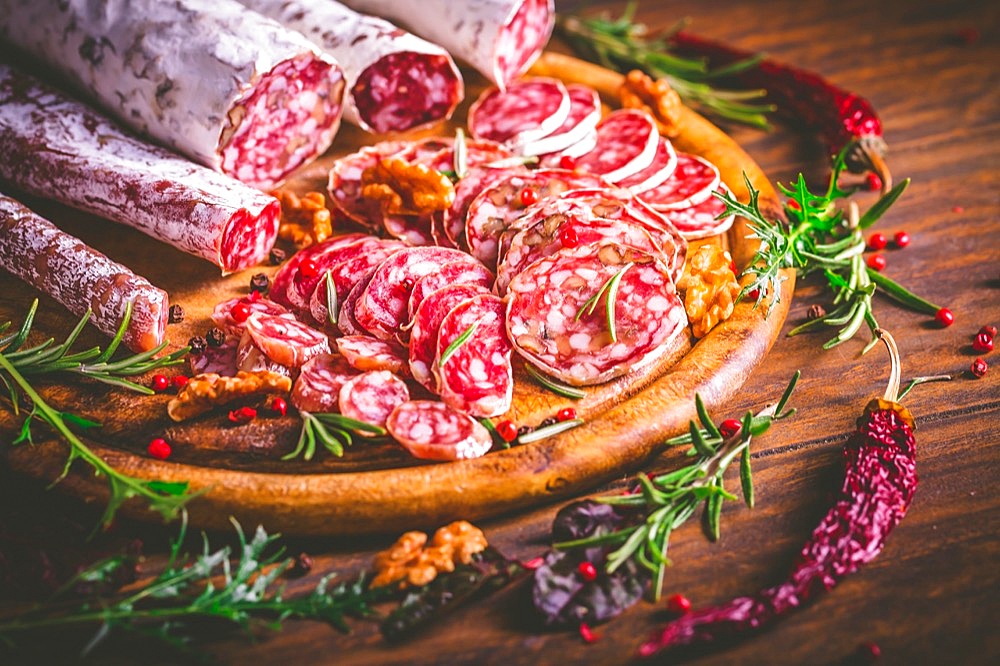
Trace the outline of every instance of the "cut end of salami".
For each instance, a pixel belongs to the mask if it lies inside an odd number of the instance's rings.
[[[464,98],[464,84],[453,60],[446,55],[435,55],[410,51],[401,51],[384,56],[361,73],[351,92],[358,116],[363,128],[378,133],[401,132],[428,125],[450,118],[456,106]]]
[[[526,71],[542,52],[552,33],[555,21],[554,0],[524,0],[520,2],[514,2],[511,16],[500,29],[495,42],[493,72],[493,79],[499,86],[504,87]]]
[[[331,144],[339,126],[345,85],[342,72],[333,61],[310,54],[286,60],[261,76],[243,98],[236,101],[229,113],[229,123],[223,128],[219,145],[222,171],[246,183],[262,189],[270,189],[278,186],[291,171],[322,154]]]
[[[254,266],[262,262],[268,255],[276,240],[280,221],[280,203],[274,199],[256,214],[245,208],[239,209],[228,221],[220,238],[219,257],[218,263],[226,274]]]

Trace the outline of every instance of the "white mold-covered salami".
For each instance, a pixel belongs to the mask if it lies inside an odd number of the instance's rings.
[[[339,395],[341,387],[359,373],[350,367],[343,357],[327,353],[322,353],[312,358],[303,365],[291,391],[290,400],[293,406],[300,411],[315,413],[328,413],[337,412],[339,408]]]
[[[351,367],[361,371],[385,370],[400,375],[409,375],[409,371],[406,351],[401,345],[376,339],[369,336],[345,336],[336,339],[335,343],[338,350]]]
[[[354,318],[359,326],[381,340],[395,339],[408,320],[407,305],[415,283],[418,279],[440,269],[444,264],[456,261],[469,260],[469,256],[458,250],[436,247],[420,247],[403,250],[391,256],[378,267],[354,306]]]
[[[214,263],[227,273],[255,265],[264,259],[275,242],[281,208],[276,199],[228,177],[192,163],[164,149],[144,143],[83,104],[6,65],[0,63],[0,178],[31,194],[59,202],[132,227],[171,246]]]
[[[662,184],[673,174],[677,164],[677,156],[669,140],[661,137],[659,141],[656,154],[650,166],[616,183],[620,187],[626,188],[637,194],[650,190]]]
[[[76,316],[82,316],[89,308],[92,312],[89,322],[106,335],[113,336],[120,326],[128,303],[132,303],[131,317],[123,338],[124,345],[137,352],[153,349],[164,341],[169,306],[167,293],[125,267],[61,230],[12,198],[0,193],[0,264],[4,269],[38,290],[52,297]]]
[[[641,193],[640,197],[655,209],[660,211],[684,209],[705,201],[720,184],[720,173],[714,165],[700,157],[684,153],[678,153],[676,167],[671,177],[658,186]]]
[[[440,402],[418,400],[405,402],[392,411],[386,422],[386,428],[391,436],[416,458],[437,461],[450,461],[476,458],[486,454],[492,447],[492,439],[488,430],[475,419]]]
[[[244,347],[253,347],[266,357],[268,361],[295,371],[311,358],[319,354],[330,352],[329,341],[325,334],[296,320],[260,314],[253,314],[247,319],[239,356],[240,369],[248,370],[252,368],[245,367]]]
[[[599,175],[614,183],[621,181],[646,168],[653,162],[661,138],[656,125],[648,113],[632,109],[621,109],[613,112],[603,119],[597,126],[597,143],[594,149],[575,158],[574,169]]]
[[[245,329],[245,323],[250,314],[258,313],[273,316],[294,319],[294,315],[283,306],[269,299],[249,296],[241,296],[221,302],[215,306],[211,317],[216,326],[225,332],[229,336],[241,337]]]
[[[409,391],[405,382],[390,371],[382,370],[365,372],[351,379],[342,386],[339,392],[339,407],[342,415],[373,425],[384,427],[389,416],[396,408],[410,399]],[[371,433],[360,431],[359,434],[371,436]]]
[[[507,331],[516,351],[543,372],[574,386],[598,384],[629,372],[638,371],[669,353],[671,340],[686,330],[686,315],[669,273],[653,256],[613,244],[603,244],[564,250],[535,262],[511,282],[506,318]],[[615,274],[620,276],[615,294],[609,287],[598,299],[593,310],[583,308]],[[613,317],[616,341],[610,335],[607,305],[614,303]]]
[[[384,19],[358,13],[333,0],[240,0],[246,5],[303,34],[336,59],[343,69],[347,88],[345,118],[366,130],[378,133],[406,131],[449,118],[464,95],[463,80],[452,58],[443,48],[398,28]]]
[[[664,216],[672,222],[686,239],[691,240],[709,237],[724,233],[731,227],[736,215],[725,216],[726,206],[724,202],[716,196],[711,196],[707,199],[684,209],[662,211]],[[720,195],[729,194],[729,190],[723,183],[714,191]]]
[[[570,106],[568,116],[561,126],[548,135],[532,140],[515,143],[512,147],[515,152],[524,155],[545,155],[569,149],[593,134],[596,142],[596,128],[601,118],[601,103],[598,93],[590,87],[578,84],[566,85]]]
[[[553,0],[467,0],[461,3],[450,0],[422,0],[418,5],[411,0],[345,0],[345,4],[359,11],[397,21],[425,39],[442,46],[454,56],[471,64],[495,84],[503,87],[526,71],[545,47],[554,26],[555,13]]]
[[[473,285],[452,285],[433,292],[424,298],[413,316],[408,349],[408,363],[413,378],[434,393],[438,392],[437,378],[433,371],[437,342],[441,323],[454,307],[465,301],[489,292],[485,287]]]
[[[602,177],[561,169],[541,169],[527,174],[516,174],[484,190],[475,197],[469,206],[466,222],[466,238],[472,255],[488,266],[496,266],[500,235],[524,212],[528,202],[545,200],[568,190],[580,188],[601,188],[610,186]],[[525,195],[525,190],[530,190],[530,195]]]
[[[124,124],[204,164],[264,190],[276,186],[294,169],[326,151],[339,125],[344,84],[342,73],[333,58],[322,54],[303,36],[245,7],[235,0],[107,0],[0,0],[0,37],[56,69]]]
[[[478,286],[488,290],[492,285],[494,280],[493,274],[481,263],[470,258],[470,261],[456,261],[445,264],[437,271],[429,274],[417,280],[409,299],[407,310],[411,322],[420,305],[430,294],[448,286],[463,285]]]
[[[459,410],[478,417],[498,416],[509,410],[512,402],[513,380],[510,345],[504,327],[504,302],[490,293],[474,297],[455,306],[442,321],[438,335],[435,360],[432,369],[437,378],[438,392],[443,402]],[[467,338],[459,343],[461,337]]]
[[[571,110],[571,100],[564,84],[559,80],[547,78],[530,78],[513,82],[504,90],[495,88],[485,91],[470,108],[468,115],[468,125],[470,133],[477,138],[518,146],[540,139],[558,130],[568,118]]]

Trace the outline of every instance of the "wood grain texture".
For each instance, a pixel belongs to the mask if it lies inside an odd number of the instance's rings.
[[[971,338],[983,323],[1000,324],[1000,115],[1000,6],[986,0],[957,3],[843,0],[748,2],[641,1],[637,19],[663,29],[688,16],[691,30],[821,72],[837,84],[867,96],[882,113],[894,176],[913,178],[913,185],[876,228],[888,235],[903,228],[914,238],[908,249],[888,252],[887,274],[955,312],[957,322],[947,330],[877,297],[878,322],[892,331],[902,351],[904,376],[955,374],[954,381],[920,386],[905,401],[917,419],[919,487],[913,505],[878,559],[833,590],[763,634],[684,661],[700,665],[840,665],[865,662],[853,657],[861,643],[874,642],[882,649],[881,665],[994,664],[999,662],[1000,512],[996,423],[1000,422],[1000,356],[989,354],[990,374],[976,381],[964,373],[972,360]],[[734,416],[774,399],[797,368],[804,374],[792,403],[800,411],[755,444],[753,458],[757,503],[753,512],[734,502],[723,508],[721,542],[709,543],[695,520],[673,535],[665,593],[681,592],[702,607],[779,582],[825,509],[840,480],[840,449],[867,399],[882,390],[888,362],[877,350],[859,359],[863,338],[823,352],[824,333],[781,339],[718,416]],[[574,634],[542,633],[524,603],[523,590],[511,590],[469,607],[402,646],[385,645],[371,624],[357,622],[350,636],[316,623],[295,623],[255,644],[238,635],[214,636],[203,645],[220,663],[453,664],[617,664],[626,663],[642,639],[667,619],[661,608],[645,601],[597,631],[602,640],[588,646]],[[98,513],[0,469],[0,519],[49,526],[47,535],[67,549],[79,548]],[[788,182],[802,171],[813,184],[823,183],[828,164],[818,141],[780,124],[771,133],[725,127],[773,180]],[[306,549],[316,558],[313,573],[288,588],[294,594],[333,570],[346,578],[369,565],[372,554],[390,541],[384,539],[290,540],[291,553]],[[543,550],[557,504],[518,512],[481,523],[493,543],[509,555],[529,559]],[[171,656],[136,645],[113,643],[96,655],[107,664],[177,664]],[[144,536],[155,572],[174,529],[124,522],[108,539]],[[804,320],[810,304],[827,304],[817,281],[800,280],[783,333]],[[683,461],[682,451],[669,451],[649,461],[645,470],[672,469]],[[597,3],[588,11],[622,11],[624,1]],[[64,533],[64,516],[75,516],[81,525],[77,532]],[[959,31],[976,30],[979,41],[963,43]],[[619,492],[627,483],[619,479],[598,492]],[[858,194],[862,208],[875,199],[872,193]],[[64,655],[72,655],[79,643],[66,642]]]

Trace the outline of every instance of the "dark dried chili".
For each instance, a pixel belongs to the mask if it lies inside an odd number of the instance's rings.
[[[668,624],[640,648],[639,655],[647,658],[667,650],[704,643],[760,629],[790,611],[803,605],[819,593],[831,589],[845,576],[876,557],[883,547],[887,536],[904,516],[916,490],[917,480],[912,417],[906,408],[896,402],[900,376],[898,352],[890,334],[879,330],[878,335],[888,348],[892,362],[890,381],[884,397],[870,401],[858,423],[858,429],[844,447],[845,475],[840,496],[803,548],[792,572],[784,582],[750,596],[740,597],[722,605],[692,612]]]
[[[883,193],[892,189],[892,177],[885,160],[888,147],[883,137],[880,119],[871,103],[859,95],[836,86],[818,74],[764,58],[754,66],[745,68],[723,79],[724,83],[742,88],[767,90],[766,100],[776,105],[778,112],[809,130],[818,133],[827,145],[831,155],[837,155],[846,146],[851,146],[846,155],[848,167],[852,173],[874,172],[880,177]],[[680,30],[670,37],[671,53],[682,56],[707,58],[709,68],[721,68],[753,58],[755,54]]]

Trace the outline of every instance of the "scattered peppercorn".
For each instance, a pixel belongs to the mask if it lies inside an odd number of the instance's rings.
[[[868,248],[871,250],[876,251],[884,249],[888,243],[888,239],[884,234],[876,232],[871,235],[868,241]]]
[[[531,433],[534,429],[530,426],[526,425],[523,425],[518,428],[517,433],[518,437]]]
[[[213,327],[206,335],[207,342],[210,346],[219,347],[225,343],[226,339],[226,335],[224,331],[217,327]]]
[[[169,306],[168,315],[168,323],[173,324],[182,322],[185,316],[185,312],[182,306],[176,304]]]
[[[577,232],[572,225],[564,225],[559,232],[559,239],[562,246],[566,248],[576,248],[579,244],[579,237]]]
[[[981,378],[988,372],[988,365],[985,359],[981,357],[977,357],[970,365],[970,372],[976,379]]]
[[[813,304],[809,309],[807,313],[807,319],[814,320],[826,316],[827,312],[822,306],[818,304]]]
[[[873,172],[869,172],[866,177],[866,186],[869,191],[877,191],[882,189],[883,184],[882,180],[879,175]]]
[[[167,389],[169,385],[169,379],[164,375],[160,374],[156,374],[151,378],[150,387],[153,391],[161,392]]]
[[[945,327],[951,326],[954,322],[954,314],[947,308],[940,308],[934,317],[940,326]]]
[[[988,335],[991,339],[996,337],[998,330],[996,326],[988,325],[984,325],[979,329],[979,334],[984,334]]]
[[[974,350],[978,352],[989,352],[993,350],[994,344],[993,338],[986,333],[980,333],[976,335],[972,346]]]
[[[899,231],[894,234],[894,243],[897,248],[904,248],[908,246],[911,242],[911,238],[907,232],[903,231]]]
[[[291,567],[289,568],[288,573],[290,576],[297,577],[303,576],[310,572],[313,566],[313,560],[306,552],[300,552],[295,558]]]
[[[539,424],[538,428],[550,426],[558,422],[555,417],[550,417],[545,419]]]
[[[495,428],[502,440],[509,443],[516,439],[518,435],[518,428],[511,420],[504,420],[497,424]]]
[[[176,375],[171,378],[171,382],[174,387],[178,389],[182,389],[188,383],[189,379],[186,375]]]
[[[270,284],[270,279],[265,273],[257,273],[252,276],[249,285],[250,292],[262,293],[268,291]]]
[[[556,417],[558,422],[562,422],[574,419],[577,417],[575,409],[571,407],[562,409],[558,412]]]
[[[251,313],[250,305],[246,302],[240,301],[233,305],[230,310],[230,314],[235,322],[242,323],[246,321]]]
[[[741,429],[742,425],[740,421],[736,419],[726,419],[720,424],[719,429],[723,437],[727,439],[734,436]]]
[[[187,345],[190,349],[190,353],[196,356],[204,353],[207,345],[207,342],[205,338],[201,336],[195,336],[190,338]]]
[[[278,265],[285,261],[287,255],[285,251],[279,248],[275,247],[270,250],[269,255],[269,263],[274,266]]]
[[[691,611],[692,605],[690,600],[682,594],[676,593],[667,598],[667,608],[672,612],[683,614],[689,613]]]
[[[873,270],[880,272],[886,268],[887,261],[884,255],[880,254],[876,254],[869,256],[866,262],[869,267]]]
[[[162,438],[155,438],[148,443],[147,451],[151,457],[161,460],[165,460],[171,456],[172,449],[168,442]]]
[[[277,415],[283,417],[287,414],[287,401],[280,397],[275,397],[272,401],[270,406],[270,410]]]
[[[585,581],[590,582],[596,580],[598,573],[594,564],[589,561],[582,561],[578,566],[578,572]]]
[[[254,420],[257,415],[257,410],[249,406],[245,406],[229,412],[228,417],[231,422],[239,424],[244,424]]]

